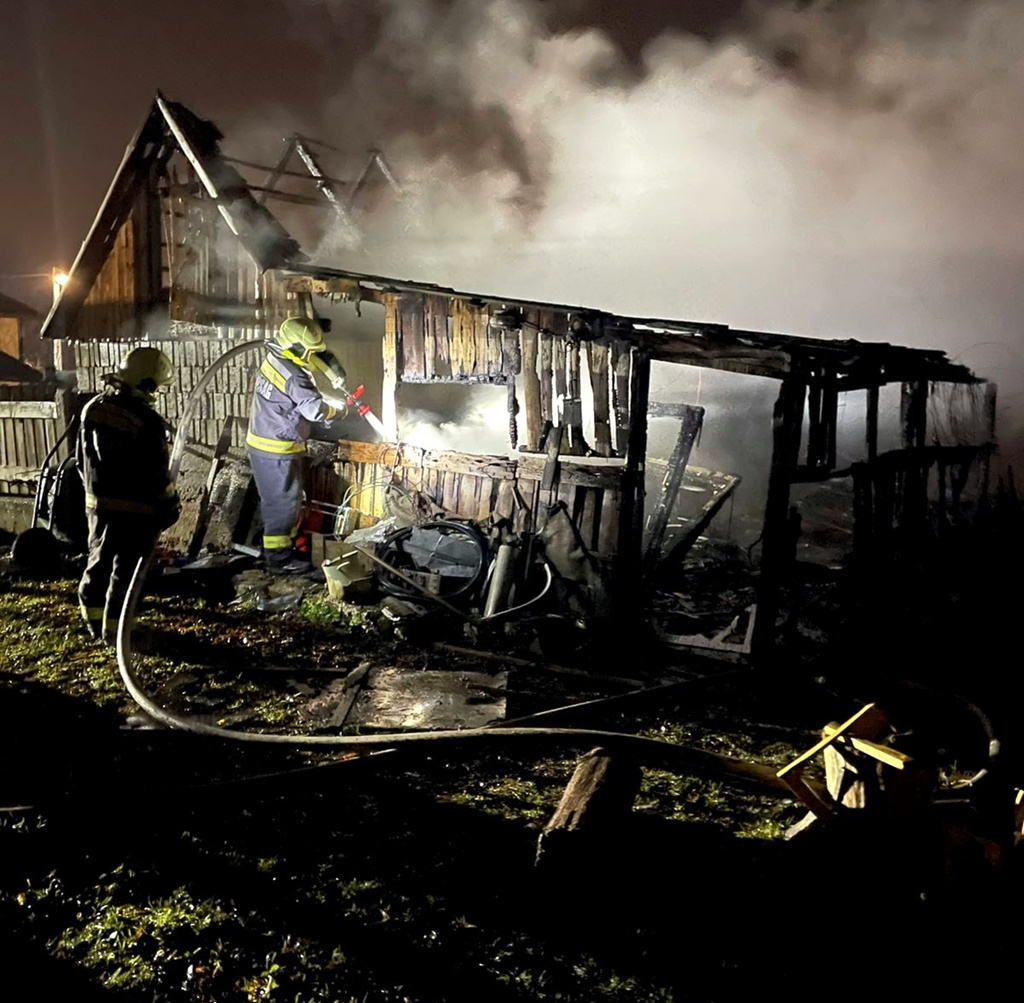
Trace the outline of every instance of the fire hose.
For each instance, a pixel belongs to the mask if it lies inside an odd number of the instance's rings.
[[[116,652],[120,676],[130,695],[145,713],[165,727],[237,742],[357,752],[412,746],[430,747],[468,741],[502,742],[520,739],[544,740],[573,745],[601,745],[679,770],[714,775],[789,798],[790,790],[770,767],[663,741],[625,733],[586,729],[516,726],[418,732],[383,735],[286,735],[232,730],[182,717],[163,708],[146,693],[136,675],[131,641],[132,625],[145,585],[150,561],[141,558],[136,566],[118,624]]]

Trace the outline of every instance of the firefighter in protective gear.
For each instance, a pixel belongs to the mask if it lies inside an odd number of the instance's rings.
[[[123,359],[117,372],[106,377],[107,388],[82,407],[75,457],[85,486],[88,530],[88,561],[79,586],[80,609],[91,636],[112,643],[128,588],[138,560],[150,554],[161,531],[176,522],[180,509],[177,495],[168,473],[168,437],[166,423],[153,408],[158,388],[172,381],[172,366],[166,355],[154,347],[135,348]]]
[[[314,367],[328,375],[335,386],[344,386],[344,372],[326,348],[321,327],[315,319],[291,316],[283,322],[275,338],[267,342],[267,353],[256,378],[246,442],[253,475],[260,499],[263,524],[263,555],[269,570],[278,573],[303,573],[312,570],[311,560],[294,548],[302,513],[306,446],[313,424],[330,422],[339,416],[338,409],[324,401],[311,375]]]

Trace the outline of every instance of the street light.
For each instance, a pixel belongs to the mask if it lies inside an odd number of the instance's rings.
[[[55,303],[59,298],[63,289],[68,282],[70,278],[69,274],[63,270],[55,267],[51,271],[51,276],[53,288],[53,299]]]

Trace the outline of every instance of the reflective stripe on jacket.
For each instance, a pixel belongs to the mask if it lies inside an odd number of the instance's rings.
[[[176,494],[168,474],[169,456],[166,425],[158,413],[144,401],[125,388],[111,387],[91,400],[83,407],[76,447],[76,458],[86,491],[86,508],[97,511],[154,515],[175,499]]]
[[[267,453],[286,454],[305,452],[305,444],[309,437],[312,423],[330,421],[337,411],[324,401],[309,371],[285,356],[277,346],[268,344],[268,354],[258,371],[252,401],[248,433],[246,439],[250,447]]]

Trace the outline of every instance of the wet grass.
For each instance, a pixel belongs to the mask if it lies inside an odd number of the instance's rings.
[[[0,594],[0,683],[29,709],[46,707],[46,728],[62,734],[61,750],[39,757],[37,779],[62,795],[33,812],[0,813],[0,917],[22,949],[42,952],[38,979],[53,978],[47,964],[67,963],[84,981],[126,999],[204,1003],[507,1000],[654,1003],[727,997],[748,973],[744,952],[715,936],[742,900],[744,912],[772,910],[776,888],[759,870],[788,823],[803,814],[786,802],[733,790],[718,782],[645,768],[635,814],[637,828],[604,849],[605,862],[581,885],[582,870],[541,877],[533,867],[536,841],[574,768],[576,751],[554,756],[533,750],[381,757],[377,766],[358,760],[300,775],[287,772],[296,765],[326,766],[331,757],[311,753],[283,754],[201,744],[179,733],[120,733],[116,722],[131,710],[110,649],[89,643],[77,621],[73,581],[43,582],[7,578]],[[292,612],[270,614],[197,597],[168,595],[148,601],[138,629],[140,677],[166,707],[248,729],[299,731],[309,726],[299,711],[319,683],[301,669],[350,669],[369,656],[376,663],[438,668],[452,661],[399,643],[368,607],[339,607],[314,594]],[[616,722],[611,726],[775,765],[789,761],[801,744],[708,723],[708,706]],[[561,681],[532,674],[521,703],[556,705],[572,698]],[[79,730],[69,731],[62,716],[87,709]],[[678,964],[681,939],[690,944],[688,965]]]

